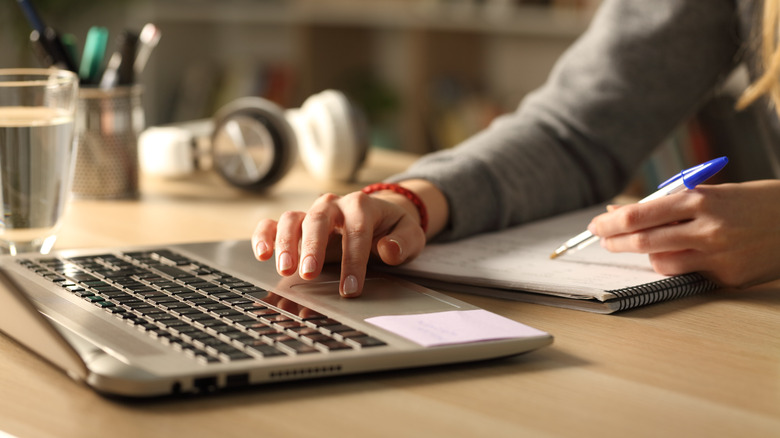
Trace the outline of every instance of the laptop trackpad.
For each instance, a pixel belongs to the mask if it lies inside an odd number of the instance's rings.
[[[413,314],[457,310],[464,310],[465,303],[454,304],[449,301],[448,297],[411,283],[384,278],[366,278],[362,295],[355,298],[344,298],[339,295],[337,281],[333,281],[295,284],[291,288],[296,295],[295,299],[301,302],[315,302],[325,310],[347,315],[349,317],[363,319],[371,317],[392,314]]]

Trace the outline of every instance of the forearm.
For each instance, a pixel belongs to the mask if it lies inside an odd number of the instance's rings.
[[[453,148],[426,156],[405,172],[390,179],[395,182],[418,178],[429,180],[442,190],[449,204],[447,228],[436,238],[446,240],[503,228],[607,200],[619,193],[642,161],[708,94],[734,65],[739,42],[734,35],[734,4],[725,0],[708,2],[669,0],[657,1],[606,1],[592,28],[562,57],[545,85],[525,98],[519,109],[496,120],[490,127]]]

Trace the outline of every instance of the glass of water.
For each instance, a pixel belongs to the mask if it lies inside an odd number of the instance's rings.
[[[48,253],[53,246],[60,221],[70,197],[77,140],[74,128],[78,98],[78,78],[73,72],[54,69],[0,69],[0,206],[2,210],[0,220],[0,252],[15,254],[26,252]]]

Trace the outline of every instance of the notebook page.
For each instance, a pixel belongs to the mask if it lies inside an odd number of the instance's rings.
[[[613,296],[604,291],[620,289],[668,278],[653,272],[646,255],[629,253],[610,253],[595,243],[584,249],[552,260],[548,257],[561,243],[584,230],[592,217],[605,210],[600,206],[505,230],[499,232],[480,235],[454,242],[428,245],[419,257],[392,272],[464,284],[549,293],[563,297],[608,299]]]

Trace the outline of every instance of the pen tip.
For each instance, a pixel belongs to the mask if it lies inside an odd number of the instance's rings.
[[[564,244],[559,247],[550,255],[550,259],[555,259],[564,254],[570,249],[567,245]]]

